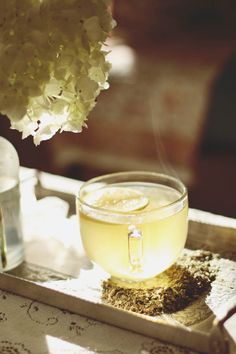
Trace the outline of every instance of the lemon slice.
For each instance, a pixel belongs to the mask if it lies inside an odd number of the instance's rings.
[[[144,196],[142,192],[130,188],[122,187],[107,187],[91,192],[85,198],[85,202],[96,207],[119,212],[130,212],[142,209],[148,205],[149,199],[145,196]]]

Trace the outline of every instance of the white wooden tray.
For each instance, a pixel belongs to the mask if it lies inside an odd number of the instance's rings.
[[[88,269],[89,264],[81,253],[82,261],[77,254],[71,261],[75,267],[81,266],[77,275],[73,267],[58,267],[58,260],[62,255],[55,251],[53,242],[37,239],[37,247],[32,247],[32,243],[26,243],[26,262],[16,270],[0,274],[0,288],[22,296],[26,297],[82,315],[142,334],[204,353],[234,353],[236,346],[236,319],[234,314],[236,306],[236,220],[215,215],[195,210],[190,210],[189,234],[186,247],[190,249],[204,249],[219,253],[224,261],[223,269],[226,273],[222,275],[221,286],[212,302],[204,303],[204,298],[187,308],[176,316],[151,317],[119,309],[101,302],[100,276],[95,268]],[[42,185],[36,188],[40,197],[51,194],[64,197],[71,205],[73,210],[74,196],[71,192],[71,184],[68,188],[69,193],[64,190],[62,194],[58,189]],[[56,186],[57,177],[42,174],[42,181],[46,179],[55,181],[52,185]],[[44,251],[50,259],[50,255],[54,260],[49,267],[47,261],[45,265]],[[70,180],[63,180],[64,188],[66,183],[70,184]],[[229,326],[224,325],[230,316]],[[78,185],[72,180],[73,188]],[[39,252],[43,254],[39,258]]]

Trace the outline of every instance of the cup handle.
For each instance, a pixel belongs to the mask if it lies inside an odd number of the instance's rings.
[[[143,239],[142,232],[133,225],[129,227],[128,231],[128,248],[129,262],[131,267],[131,271],[137,273],[142,271],[143,261]]]
[[[7,265],[7,251],[6,238],[4,222],[2,209],[0,206],[0,253],[1,251],[0,259],[1,257],[2,268],[5,269]]]

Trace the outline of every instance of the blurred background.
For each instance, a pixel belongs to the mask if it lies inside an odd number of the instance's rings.
[[[58,134],[49,141],[42,142],[38,148],[34,146],[31,137],[22,141],[20,133],[11,130],[8,118],[0,118],[0,134],[10,140],[15,146],[19,153],[21,165],[77,179],[84,180],[105,173],[132,170],[147,170],[165,172],[181,178],[188,187],[191,207],[236,218],[236,0],[114,0],[113,5],[114,17],[118,24],[107,44],[107,49],[111,50],[109,57],[113,65],[110,76],[110,88],[99,95],[97,105],[88,118],[88,128],[79,134],[67,133]]]

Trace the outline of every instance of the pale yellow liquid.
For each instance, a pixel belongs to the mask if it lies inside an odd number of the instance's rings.
[[[174,189],[162,185],[150,183],[139,183],[118,183],[113,185],[131,188],[142,192],[149,199],[149,203],[141,210],[134,211],[116,216],[113,212],[108,210],[101,213],[95,209],[86,210],[78,203],[77,207],[79,211],[81,235],[83,244],[88,257],[115,278],[131,281],[139,281],[151,278],[168,268],[176,259],[185,245],[187,234],[187,215],[188,211],[187,198],[174,204],[173,203],[180,198],[180,193]],[[142,239],[129,243],[128,234],[132,228],[142,233]],[[136,270],[130,262],[130,253],[135,259],[136,253],[140,264]],[[167,208],[161,208],[166,205],[170,206]],[[86,203],[86,194],[83,201]]]

